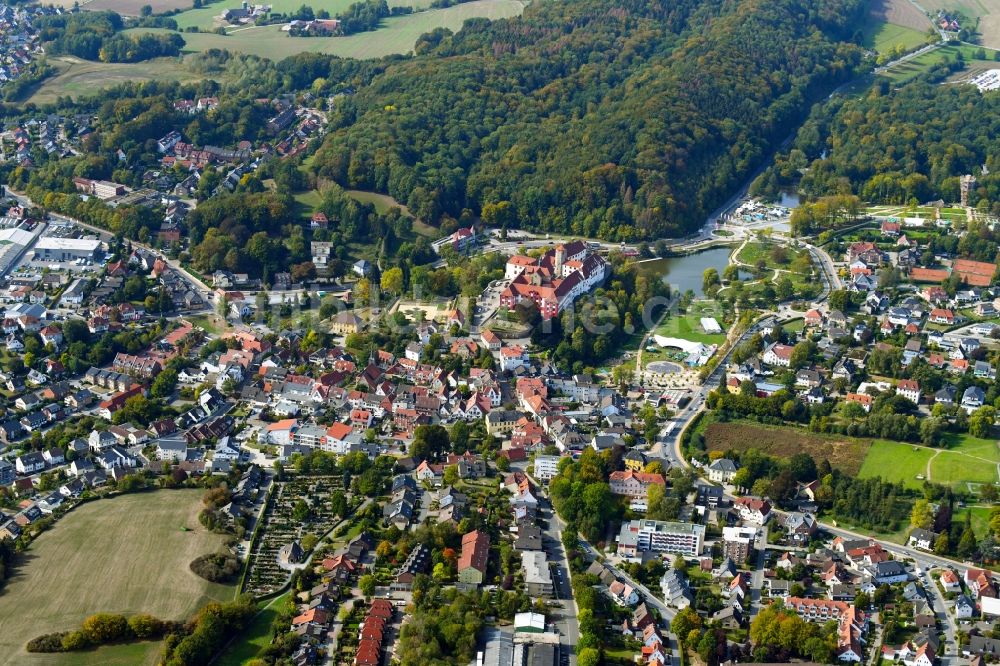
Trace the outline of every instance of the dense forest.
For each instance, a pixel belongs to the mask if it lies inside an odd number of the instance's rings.
[[[777,157],[775,165],[755,182],[755,191],[768,194],[801,178],[801,192],[814,197],[852,193],[872,203],[903,204],[941,199],[951,203],[959,200],[961,175],[974,173],[978,181],[970,203],[993,214],[1000,213],[1000,92],[980,93],[973,85],[946,86],[923,80],[893,90],[886,85],[875,85],[864,97],[836,99],[817,107],[800,130],[791,150]]]
[[[122,17],[113,11],[101,12],[83,12],[44,16],[37,20],[37,26],[48,53],[54,55],[66,54],[89,60],[99,60],[103,62],[137,62],[163,56],[177,56],[185,43],[180,34],[153,34],[127,35],[119,33],[124,27]]]
[[[850,77],[862,61],[861,49],[842,41],[864,4],[858,0],[802,0],[706,2],[580,0],[532,3],[521,18],[500,21],[470,20],[456,35],[441,29],[420,38],[415,58],[389,63],[384,72],[338,106],[333,114],[333,129],[314,164],[318,174],[350,187],[390,193],[426,221],[482,209],[488,222],[623,240],[674,235],[696,227],[783,135],[821,91]]]

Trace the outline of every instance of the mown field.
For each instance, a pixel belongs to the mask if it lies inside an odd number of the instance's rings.
[[[941,448],[928,448],[900,442],[878,441],[872,446],[859,473],[860,478],[880,476],[884,479],[899,482],[910,488],[919,488],[928,476],[931,481],[964,490],[970,490],[969,484],[993,483],[998,482],[998,464],[1000,460],[1000,452],[996,441],[980,439],[965,435],[948,435]]]
[[[106,63],[86,61],[73,57],[49,58],[48,62],[59,70],[57,74],[43,81],[25,101],[40,104],[53,102],[59,97],[76,97],[92,94],[127,81],[179,81],[184,83],[202,80],[204,76],[191,71],[177,58],[160,58],[138,63]]]
[[[477,0],[443,9],[428,10],[409,15],[388,18],[377,31],[361,33],[343,37],[291,37],[277,25],[242,28],[225,35],[213,33],[183,33],[186,52],[199,52],[214,48],[255,55],[278,60],[303,52],[317,52],[362,59],[409,53],[420,36],[439,27],[444,27],[455,31],[459,30],[467,19],[476,18],[498,19],[520,15],[525,5],[519,0]],[[166,31],[142,28],[127,32],[164,32]]]
[[[928,71],[933,67],[949,59],[954,59],[960,51],[968,69],[987,69],[1000,66],[1000,64],[993,60],[994,52],[986,49],[986,60],[976,58],[976,52],[981,47],[969,45],[947,45],[922,54],[910,60],[895,66],[882,75],[888,78],[895,84],[902,84]],[[965,72],[959,72],[956,76],[961,76]]]
[[[236,588],[209,583],[188,570],[191,559],[219,548],[223,538],[203,529],[196,518],[201,506],[199,490],[158,491],[95,501],[79,507],[38,538],[28,551],[0,596],[0,665],[61,666],[81,664],[155,664],[161,648],[158,641],[114,647],[68,655],[28,655],[23,648],[28,640],[40,634],[77,628],[86,616],[98,612],[133,614],[144,611],[165,619],[185,619],[206,601],[232,599]]]
[[[883,21],[873,21],[866,26],[863,32],[863,45],[880,53],[885,53],[898,46],[902,46],[904,50],[909,51],[925,43],[927,39],[926,33],[915,29]]]
[[[655,330],[653,334],[707,344],[722,344],[726,338],[726,333],[710,334],[705,332],[701,325],[701,319],[710,317],[715,319],[725,331],[723,315],[715,301],[694,301],[685,314],[670,314]]]
[[[789,457],[797,453],[807,453],[817,461],[828,460],[831,466],[851,475],[856,475],[861,468],[871,445],[870,441],[840,437],[828,437],[793,428],[773,427],[744,422],[712,423],[705,428],[704,437],[707,451],[743,451],[754,448],[779,459]]]

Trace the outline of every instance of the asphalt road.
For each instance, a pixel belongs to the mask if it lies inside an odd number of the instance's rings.
[[[571,589],[569,564],[566,553],[561,541],[561,535],[564,523],[556,514],[547,498],[541,497],[539,501],[539,514],[546,522],[546,527],[543,533],[543,545],[549,561],[555,563],[553,570],[553,584],[557,599],[562,605],[549,608],[549,615],[561,636],[560,649],[563,654],[569,654],[569,666],[576,666],[576,656],[575,651],[579,638],[578,609]]]

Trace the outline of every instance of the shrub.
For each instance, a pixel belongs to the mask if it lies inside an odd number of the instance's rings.
[[[213,553],[200,556],[190,563],[190,569],[199,576],[211,582],[225,582],[233,578],[240,570],[239,560],[231,553]]]
[[[90,643],[85,633],[81,630],[77,630],[64,635],[62,641],[62,646],[64,650],[69,651],[82,650],[90,647]]]
[[[32,639],[27,644],[25,649],[29,652],[42,653],[48,653],[61,652],[65,651],[63,641],[68,632],[57,632],[55,633],[45,634]]]
[[[153,616],[146,614],[140,614],[129,618],[128,625],[134,635],[140,639],[146,639],[158,637],[163,634],[165,626],[164,622]]]
[[[81,628],[90,642],[98,645],[120,640],[129,636],[130,632],[128,620],[125,616],[105,613],[99,613],[88,617],[84,621]]]

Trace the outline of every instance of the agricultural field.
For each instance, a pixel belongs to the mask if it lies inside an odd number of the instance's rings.
[[[900,45],[904,51],[910,51],[924,44],[927,40],[927,33],[915,29],[882,21],[869,23],[863,32],[863,46],[884,54]]]
[[[455,31],[459,30],[467,19],[474,18],[498,19],[520,15],[524,7],[522,0],[477,0],[447,8],[430,10],[405,16],[389,17],[380,30],[341,37],[291,37],[277,25],[241,28],[227,35],[212,33],[182,33],[186,43],[185,51],[198,52],[216,48],[280,60],[302,52],[317,52],[362,59],[409,53],[420,36],[439,27],[445,27]],[[126,32],[166,32],[162,30],[141,28]]]
[[[909,0],[873,0],[869,10],[869,23],[880,21],[924,33],[932,26],[928,17],[923,13]],[[922,6],[929,10],[931,9],[925,2]]]
[[[39,634],[74,629],[87,616],[96,612],[134,613],[147,612],[165,619],[185,619],[208,600],[231,600],[236,588],[210,583],[193,574],[187,566],[194,557],[220,549],[224,538],[201,527],[197,519],[202,491],[191,489],[140,493],[86,503],[68,514],[35,540],[4,590],[0,614],[0,664],[39,666],[77,664],[136,664],[155,663],[161,649],[158,641],[111,647],[72,655],[29,655],[22,650],[26,641]]]
[[[817,461],[828,460],[831,466],[851,475],[857,474],[871,447],[870,441],[842,437],[817,435],[798,428],[766,426],[747,422],[708,423],[704,431],[706,451],[742,451],[753,448],[780,459],[789,457],[797,453],[807,453]]]
[[[89,95],[124,82],[139,82],[152,80],[163,81],[195,82],[204,79],[204,75],[190,71],[179,58],[159,58],[139,63],[106,63],[87,61],[70,56],[51,58],[47,61],[58,70],[57,74],[44,80],[25,101],[40,104],[55,102],[58,97],[78,97],[82,95]]]
[[[67,9],[72,8],[78,3],[80,8],[84,10],[97,11],[112,10],[124,16],[139,16],[142,6],[149,4],[154,14],[192,7],[192,0],[52,0],[49,4]]]
[[[219,27],[229,27],[219,17],[225,9],[240,8],[242,0],[224,0],[179,13],[173,17],[181,30],[190,27],[196,27],[203,30],[209,30]],[[346,10],[355,0],[312,0],[307,4],[317,12],[324,9],[334,16]],[[271,5],[274,14],[290,14],[296,12],[303,4],[301,0],[272,0],[266,3]],[[430,6],[430,0],[388,0],[389,7],[413,7],[415,11]],[[123,2],[127,0],[93,0],[106,3]],[[186,1],[185,6],[191,7],[191,1]],[[163,0],[169,2],[176,0]]]

